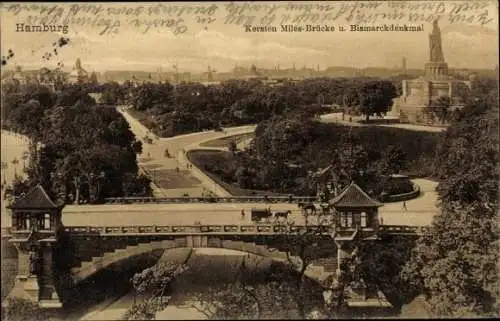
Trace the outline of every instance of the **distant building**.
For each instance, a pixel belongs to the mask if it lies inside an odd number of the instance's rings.
[[[463,99],[460,99],[463,95],[470,87],[470,82],[455,79],[449,75],[448,65],[445,61],[442,50],[441,35],[437,20],[433,22],[433,32],[429,35],[430,49],[430,59],[425,65],[425,75],[416,79],[402,81],[402,95],[395,100],[392,113],[399,117],[402,121],[415,122],[426,122],[429,120],[424,112],[426,107],[432,107],[437,98],[445,96],[450,98],[452,103],[452,109],[463,106]]]
[[[88,72],[84,69],[82,67],[80,58],[78,58],[75,63],[74,67],[73,67],[71,72],[70,72],[68,81],[71,83],[85,83],[89,82],[90,78]]]
[[[14,74],[12,75],[12,79],[22,85],[26,84],[27,83],[27,79],[26,78],[23,74],[20,66],[16,66]]]
[[[2,84],[5,85],[9,85],[13,86],[18,89],[22,85],[23,85],[27,84],[29,80],[28,78],[22,70],[20,66],[16,66],[14,70],[9,72],[3,79],[2,77]]]

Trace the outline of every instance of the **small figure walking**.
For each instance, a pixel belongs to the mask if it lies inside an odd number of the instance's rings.
[[[407,211],[407,207],[406,202],[405,200],[403,203],[403,208],[406,212]]]
[[[148,155],[148,158],[151,158],[151,155],[149,151],[147,155]]]
[[[243,208],[241,211],[241,219],[244,220],[245,218],[245,213]]]
[[[179,167],[176,167],[176,172],[179,173]]]

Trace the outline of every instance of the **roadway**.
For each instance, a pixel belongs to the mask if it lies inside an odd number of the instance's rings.
[[[296,204],[284,203],[267,204],[263,203],[185,203],[183,204],[112,204],[83,206],[75,205],[67,205],[63,211],[63,225],[68,226],[115,226],[152,225],[189,225],[199,221],[202,225],[243,224],[252,224],[250,214],[251,208],[261,208],[270,207],[271,211],[292,211],[288,218],[298,224],[304,224],[304,217]],[[406,202],[406,211],[403,206],[403,202],[385,203],[379,210],[379,215],[384,225],[428,226],[437,212],[437,194],[435,190],[437,183],[424,179],[412,180],[421,187],[421,195],[417,198]],[[310,216],[309,224],[317,223],[317,217]],[[241,210],[245,211],[245,217],[242,219]]]

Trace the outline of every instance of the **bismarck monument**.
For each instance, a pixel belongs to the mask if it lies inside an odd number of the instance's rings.
[[[428,122],[429,120],[425,112],[426,107],[435,107],[436,100],[441,97],[449,97],[451,101],[451,109],[459,108],[463,106],[464,102],[464,96],[470,88],[470,81],[457,80],[448,75],[448,65],[445,61],[442,49],[441,34],[437,19],[433,23],[433,28],[432,32],[429,36],[430,48],[430,59],[425,65],[425,75],[416,79],[402,81],[402,95],[395,100],[393,109],[393,113],[400,118],[401,121],[416,122]]]

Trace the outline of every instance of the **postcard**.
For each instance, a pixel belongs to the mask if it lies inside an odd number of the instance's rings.
[[[280,319],[499,317],[498,238],[498,2],[482,0],[444,1],[377,1],[91,2],[7,2],[0,4],[1,92],[1,154],[2,320],[107,320]]]

